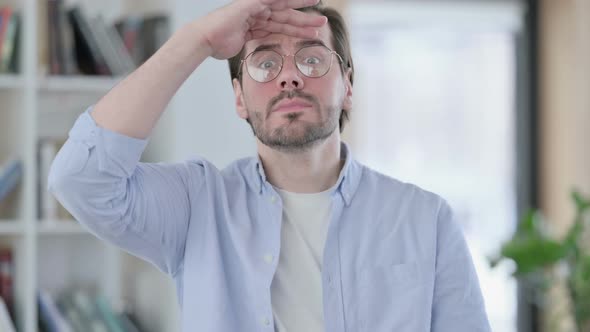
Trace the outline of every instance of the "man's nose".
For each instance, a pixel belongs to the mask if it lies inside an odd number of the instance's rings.
[[[303,89],[304,84],[301,72],[297,69],[292,56],[285,56],[284,59],[283,67],[277,79],[277,84],[279,84],[279,88],[283,90],[288,89]]]

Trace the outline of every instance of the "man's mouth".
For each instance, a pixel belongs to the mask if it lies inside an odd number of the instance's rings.
[[[308,102],[304,101],[300,99],[285,99],[280,102],[274,107],[273,112],[290,112],[301,111],[307,108],[311,108],[312,106],[313,105]]]

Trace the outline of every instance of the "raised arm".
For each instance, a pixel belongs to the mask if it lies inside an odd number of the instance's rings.
[[[99,126],[131,137],[144,139],[149,136],[154,126],[175,93],[195,69],[209,56],[219,59],[226,59],[238,54],[246,41],[264,37],[274,32],[303,37],[315,37],[317,33],[316,29],[326,23],[325,17],[300,12],[293,9],[316,4],[319,0],[238,0],[180,28],[149,60],[115,87],[97,103],[92,115]]]

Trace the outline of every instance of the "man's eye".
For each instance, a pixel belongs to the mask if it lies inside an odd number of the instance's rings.
[[[314,65],[318,64],[320,63],[320,59],[316,57],[308,57],[304,59],[305,64]]]
[[[268,61],[264,61],[258,66],[262,69],[270,69],[274,68],[276,64],[275,62],[271,60],[266,60]]]

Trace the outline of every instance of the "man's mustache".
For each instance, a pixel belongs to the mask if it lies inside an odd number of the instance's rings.
[[[313,95],[307,94],[298,90],[290,90],[288,91],[284,91],[275,97],[272,98],[268,105],[267,112],[267,116],[271,112],[275,105],[284,99],[288,99],[299,98],[306,100],[316,106],[318,105],[317,99]]]

